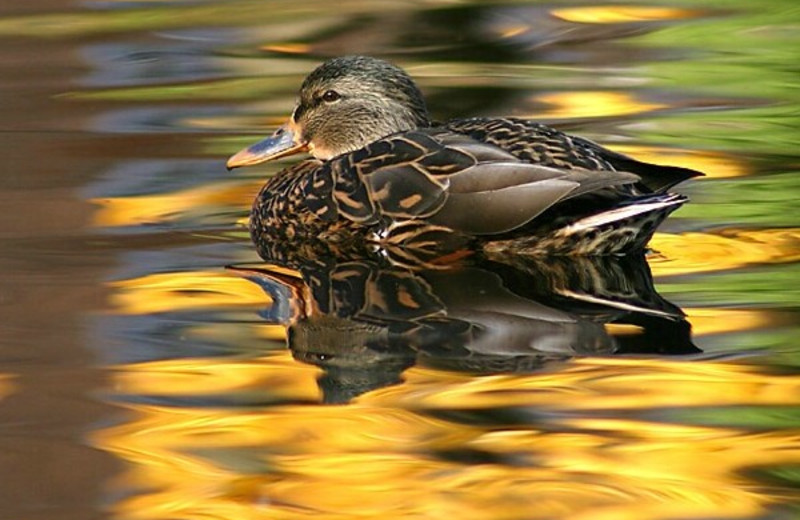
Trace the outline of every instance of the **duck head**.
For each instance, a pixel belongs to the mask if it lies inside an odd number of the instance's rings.
[[[306,151],[319,160],[326,160],[359,149],[372,142],[389,135],[431,125],[422,94],[411,78],[401,69],[383,60],[361,56],[345,56],[325,62],[309,74],[302,84],[296,105],[288,122],[269,137],[248,147],[231,157],[227,163],[229,169],[256,164],[300,152]]]

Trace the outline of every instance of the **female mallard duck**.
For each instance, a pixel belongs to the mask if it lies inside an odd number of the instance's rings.
[[[270,137],[235,154],[227,162],[229,168],[252,165],[306,150],[314,157],[287,168],[268,181],[254,202],[249,229],[256,244],[277,240],[314,240],[361,245],[368,242],[383,246],[449,250],[466,247],[489,251],[544,255],[589,255],[622,254],[643,249],[660,223],[688,199],[666,191],[675,184],[702,173],[690,169],[644,163],[532,121],[512,118],[484,118],[456,119],[440,125],[431,122],[421,92],[404,71],[384,61],[360,55],[333,59],[316,68],[303,82],[291,119]]]

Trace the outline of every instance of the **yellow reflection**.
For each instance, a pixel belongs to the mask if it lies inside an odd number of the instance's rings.
[[[683,308],[692,326],[692,332],[694,336],[754,330],[771,326],[774,320],[770,311],[756,310],[703,308]]]
[[[286,327],[282,325],[273,325],[266,324],[262,325],[255,326],[255,332],[257,336],[264,339],[273,340],[282,340],[286,339]]]
[[[516,24],[512,25],[507,25],[503,26],[500,32],[500,36],[503,38],[512,38],[528,31],[531,27],[526,24]]]
[[[675,165],[695,169],[705,173],[708,178],[723,178],[743,176],[750,173],[744,164],[736,162],[733,158],[717,153],[679,150],[649,146],[621,145],[610,145],[614,150],[634,157],[638,160],[660,164]]]
[[[586,6],[563,8],[559,8],[551,10],[552,15],[566,21],[581,23],[607,24],[633,22],[684,19],[698,16],[703,13],[697,10],[665,7],[631,6],[609,5],[607,6]]]
[[[262,388],[272,396],[316,401],[319,393],[314,380],[317,370],[312,367],[295,362],[287,350],[260,360],[244,360],[212,358],[208,359],[197,358],[159,361],[119,366],[115,370],[115,392],[133,395],[159,395],[182,396],[217,394],[221,392],[236,392],[244,389],[248,394]]]
[[[308,54],[313,48],[308,44],[286,42],[288,43],[278,43],[266,45],[260,48],[265,51],[293,54]]]
[[[144,314],[171,311],[177,311],[207,307],[238,305],[268,304],[271,300],[258,286],[232,273],[195,271],[191,272],[159,273],[137,278],[113,282],[109,285],[117,289],[110,299],[117,314]]]
[[[535,377],[512,374],[475,378],[460,374],[446,375],[452,385],[435,390],[437,384],[441,385],[441,373],[414,368],[404,374],[410,384],[419,388],[412,398],[422,400],[416,404],[434,408],[478,408],[487,409],[512,406],[565,407],[576,410],[623,409],[699,406],[721,406],[738,404],[761,405],[795,404],[800,397],[800,376],[777,376],[759,373],[757,367],[719,363],[667,361],[661,359],[579,358],[559,372]],[[379,402],[407,399],[402,387],[389,387],[368,394]],[[429,394],[418,390],[427,387]]]
[[[800,260],[800,228],[787,228],[785,229],[743,230],[730,229],[721,231],[715,234],[694,232],[678,234],[656,233],[649,246],[659,253],[653,256],[649,262],[654,277],[731,269],[752,264],[786,263]]]
[[[241,217],[237,219],[236,219],[235,223],[237,227],[247,227],[249,223],[249,216],[244,216],[246,217]]]
[[[99,207],[94,213],[92,225],[100,227],[133,226],[174,220],[183,214],[199,208],[207,208],[211,205],[240,206],[245,207],[249,205],[264,182],[263,180],[255,180],[250,182],[225,185],[206,185],[175,193],[109,198],[99,198],[90,200]]]
[[[747,469],[773,464],[800,464],[800,434],[777,430],[754,433],[731,427],[710,427],[679,422],[681,411],[697,407],[795,405],[800,395],[800,377],[762,374],[756,368],[718,363],[623,359],[586,359],[560,367],[559,372],[478,377],[417,368],[407,371],[405,384],[367,393],[349,406],[330,406],[290,404],[316,398],[314,379],[320,374],[315,368],[294,363],[286,352],[251,362],[216,359],[151,363],[122,367],[113,374],[115,387],[125,394],[192,396],[229,395],[231,400],[264,392],[279,396],[284,404],[254,408],[127,405],[130,420],[95,433],[94,444],[127,462],[127,471],[117,481],[121,498],[112,508],[116,518],[148,519],[450,518],[456,516],[473,519],[641,519],[763,516],[783,492],[764,483],[757,486],[745,477]]]
[[[536,117],[544,117],[556,119],[563,118],[583,118],[616,116],[641,113],[666,107],[666,105],[654,103],[646,103],[636,99],[627,93],[621,92],[593,91],[584,91],[580,92],[560,92],[548,94],[537,95],[535,100],[550,106],[542,112],[537,113]]]
[[[13,382],[14,376],[10,374],[6,374],[0,373],[0,400],[5,399],[16,391],[16,386]]]
[[[564,518],[650,519],[655,518],[746,518],[761,514],[772,501],[763,490],[758,490],[736,475],[744,466],[777,464],[800,458],[800,438],[790,434],[775,434],[749,435],[730,430],[658,423],[634,420],[618,420],[598,418],[565,419],[564,425],[576,432],[593,432],[540,434],[520,432],[511,440],[501,435],[489,435],[480,441],[481,446],[494,452],[511,453],[520,446],[536,450],[552,473],[564,475],[560,486],[551,484],[550,495],[566,501],[578,500],[578,504],[564,505]],[[575,484],[562,481],[571,477],[577,480]],[[601,486],[603,474],[607,479],[608,486]],[[583,506],[585,511],[570,511]]]
[[[622,324],[608,323],[604,327],[608,333],[615,336],[634,335],[641,334],[644,330],[644,328],[639,326],[628,324]]]

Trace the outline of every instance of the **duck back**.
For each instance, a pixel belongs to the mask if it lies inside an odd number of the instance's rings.
[[[518,118],[470,118],[453,120],[445,124],[446,128],[471,137],[476,140],[494,145],[527,162],[569,169],[580,168],[590,170],[612,170],[633,173],[640,177],[638,187],[642,192],[662,193],[677,184],[691,178],[705,175],[698,171],[687,168],[655,164],[642,162],[620,153],[610,150],[587,139],[567,134],[540,123]]]

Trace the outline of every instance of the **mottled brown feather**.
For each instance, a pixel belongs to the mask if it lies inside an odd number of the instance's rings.
[[[618,203],[638,196],[633,186],[642,180],[630,172],[619,172],[593,147],[539,124],[510,119],[488,120],[473,119],[448,123],[444,128],[421,129],[381,139],[356,151],[325,162],[310,160],[285,169],[267,183],[254,205],[251,227],[254,240],[264,240],[270,237],[301,237],[339,241],[370,239],[380,241],[392,235],[396,246],[398,234],[389,232],[406,222],[421,221],[434,226],[439,236],[445,230],[462,237],[455,242],[462,243],[469,237],[512,249],[518,244],[539,255],[549,249],[566,254],[572,249],[586,255],[586,247],[569,244],[578,238],[542,224],[532,225],[542,213],[556,211],[567,200],[592,196],[602,203],[596,208],[597,200],[585,199],[586,210],[575,214],[575,220],[611,208]],[[629,247],[642,247],[646,239],[630,240],[628,228],[622,248],[597,248],[604,253],[614,253]],[[410,248],[415,246],[415,237],[406,231],[402,239]],[[525,230],[532,226],[544,236],[529,238]],[[553,222],[570,219],[556,212]],[[547,241],[560,241],[557,247]]]

